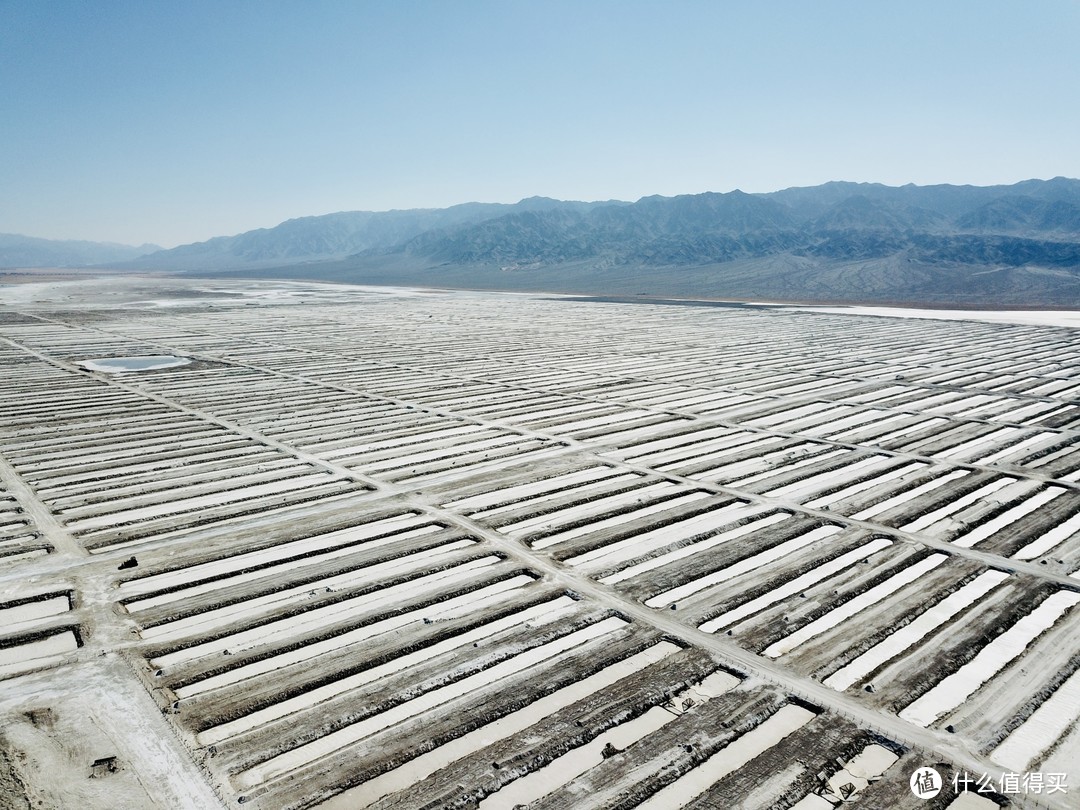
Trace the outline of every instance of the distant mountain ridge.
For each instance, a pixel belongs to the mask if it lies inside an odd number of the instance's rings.
[[[1036,257],[1030,241],[1073,243],[1080,241],[1080,181],[1059,177],[1049,181],[1031,180],[1009,186],[885,186],[880,184],[836,182],[763,194],[740,192],[645,197],[633,203],[614,201],[587,203],[531,198],[512,205],[468,203],[448,208],[376,212],[347,212],[289,220],[275,227],[178,247],[138,258],[130,266],[170,270],[223,270],[267,267],[356,257],[355,262],[395,254],[439,264],[497,263],[537,267],[590,259],[603,263],[666,266],[711,263],[784,253],[839,259],[877,258],[904,250],[926,261],[963,259],[961,246],[967,246],[974,261],[984,261],[988,251],[1006,261],[1030,262]],[[1071,261],[1068,247],[1048,245],[1047,260],[1056,267]],[[958,241],[931,237],[972,236]]]
[[[1036,262],[1056,267],[1080,266],[1080,181],[1051,181],[1042,185],[1021,184],[1030,194],[1016,194],[1016,187],[977,189],[967,187],[891,188],[864,184],[828,184],[818,198],[801,188],[767,195],[709,193],[668,198],[648,197],[631,204],[569,213],[559,209],[510,214],[450,231],[428,232],[384,251],[449,264],[501,263],[505,265],[537,267],[571,261],[594,260],[603,264],[667,267],[710,264],[781,254],[835,260],[874,259],[900,254],[924,262],[990,262],[1013,267]]]
[[[120,267],[196,273],[324,279],[366,283],[671,296],[772,298],[790,300],[961,303],[971,305],[1080,306],[1080,180],[1061,177],[995,186],[892,186],[838,181],[762,194],[738,192],[643,197],[636,201],[568,202],[534,196],[514,204],[467,203],[443,209],[340,213],[289,220],[274,227],[160,251],[123,262]]]
[[[1057,178],[995,187],[952,186],[900,187],[839,182],[766,194],[735,192],[644,198],[634,203],[569,212],[555,208],[533,212],[516,212],[475,224],[424,233],[391,248],[371,249],[342,261],[309,268],[309,276],[357,282],[630,295],[996,307],[1009,306],[1080,306],[1080,180]]]
[[[472,225],[515,212],[539,211],[554,208],[570,211],[586,210],[607,203],[564,202],[542,197],[531,197],[514,204],[484,203],[466,203],[443,209],[414,209],[379,212],[355,211],[291,219],[272,228],[254,230],[233,236],[216,237],[208,241],[181,246],[142,257],[131,265],[149,269],[182,270],[218,269],[233,267],[254,267],[336,259],[370,250],[392,248],[424,233]]]
[[[0,233],[0,267],[12,268],[57,267],[74,267],[115,262],[124,262],[146,254],[162,250],[160,246],[149,244],[134,246],[89,241],[67,240],[52,240],[13,234]]]

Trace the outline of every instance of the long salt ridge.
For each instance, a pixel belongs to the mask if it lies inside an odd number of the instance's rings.
[[[943,554],[934,554],[910,566],[862,594],[853,598],[797,631],[774,643],[764,650],[763,654],[771,658],[777,658],[809,640],[831,629],[843,621],[872,606],[946,561],[948,557]]]
[[[1067,611],[1080,600],[1080,592],[1060,591],[1051,595],[1033,611],[987,645],[972,660],[944,679],[924,695],[910,704],[898,714],[901,718],[920,726],[929,726],[945,713],[955,708],[1010,662],[1020,656],[1037,637],[1050,627]]]
[[[650,648],[607,667],[591,676],[561,689],[507,716],[487,724],[372,780],[339,795],[318,806],[319,810],[359,810],[390,794],[407,788],[454,762],[540,722],[554,713],[610,686],[677,652],[680,648],[669,642],[661,642]]]
[[[525,652],[461,680],[433,690],[370,718],[357,722],[272,758],[240,773],[236,780],[241,787],[248,788],[275,778],[369,736],[455,698],[490,685],[497,681],[539,664],[566,651],[589,643],[629,625],[625,620],[611,617]]]

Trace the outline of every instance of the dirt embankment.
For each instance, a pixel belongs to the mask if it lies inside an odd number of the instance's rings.
[[[5,737],[0,734],[0,810],[31,810],[32,806],[29,800],[25,786],[19,777],[15,769],[11,750]]]

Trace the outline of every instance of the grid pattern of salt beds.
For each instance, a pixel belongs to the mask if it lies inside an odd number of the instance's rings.
[[[72,590],[60,590],[30,583],[24,592],[15,593],[5,588],[0,601],[0,681],[71,662],[82,643],[82,632],[76,616],[72,611],[74,596]],[[28,561],[42,558],[53,550],[18,493],[16,475],[0,453],[0,568],[17,569]],[[20,392],[0,389],[0,430],[20,429],[27,423],[16,406],[25,400],[28,393],[47,383],[24,352],[8,346],[0,346],[0,380],[18,382],[24,387]]]
[[[12,561],[47,554],[49,547],[36,530],[32,520],[26,513],[17,498],[0,485],[0,560]]]
[[[5,474],[4,466],[0,467],[0,563],[10,563],[47,554],[51,547],[36,526],[32,518],[15,493],[10,490],[10,478],[14,471]],[[30,389],[36,388],[41,380],[33,374],[33,361],[23,352],[11,347],[0,345],[0,380],[19,381]],[[0,392],[0,430],[21,430],[27,423],[15,413],[14,405],[25,397],[25,389],[17,391],[10,386]],[[0,465],[4,463],[0,452]]]
[[[273,806],[301,805],[345,791],[337,800],[345,807],[380,806],[427,775],[439,772],[442,784],[424,800],[449,803],[458,783],[446,783],[447,771],[493,792],[517,777],[651,711],[650,730],[660,714],[666,731],[642,762],[656,771],[673,761],[689,772],[695,763],[681,740],[703,738],[713,750],[758,723],[757,712],[777,713],[785,701],[774,689],[735,689],[740,683],[703,652],[677,645],[595,603],[571,594],[495,553],[490,545],[413,513],[392,513],[369,521],[186,567],[145,574],[119,585],[126,607],[138,619],[155,679],[172,694],[171,717],[193,731],[213,767],[227,772],[245,800]],[[800,740],[820,729],[837,753],[866,736],[852,727],[835,728],[811,715]],[[622,774],[623,781],[648,795],[654,780]],[[722,708],[734,733],[709,732]],[[684,692],[702,706],[694,712],[670,701]],[[707,682],[718,693],[706,712],[707,699],[693,689]]]
[[[84,547],[104,554],[140,551],[139,571],[121,575],[116,598],[139,628],[138,651],[173,720],[233,793],[266,806],[445,806],[462,797],[484,797],[490,807],[566,752],[580,753],[689,688],[701,704],[631,739],[623,757],[606,758],[563,784],[548,773],[538,807],[573,807],[589,794],[602,806],[643,801],[706,765],[783,708],[783,692],[734,677],[706,701],[728,648],[833,689],[840,705],[861,705],[920,727],[948,728],[995,762],[1053,765],[1080,750],[1080,733],[1067,723],[1051,738],[1043,716],[1080,680],[1076,612],[1080,543],[1077,347],[1071,330],[782,312],[615,305],[535,299],[440,296],[410,300],[374,295],[357,304],[116,317],[88,325],[5,326],[13,344],[50,359],[29,361],[63,411],[83,415],[54,446],[21,426],[4,439],[2,454]],[[296,499],[301,512],[277,514],[280,493],[202,522],[208,500],[304,477],[327,482],[326,502]],[[105,484],[64,467],[103,454],[142,459],[186,438],[176,481],[158,465]],[[819,706],[775,746],[822,740],[820,764],[852,751],[862,732]],[[77,358],[173,352],[197,359],[191,366],[112,378],[73,371]],[[760,773],[761,756],[724,775],[684,805],[707,807]],[[786,802],[813,793],[813,779],[793,772],[772,786]],[[80,450],[71,440],[97,412],[108,429]],[[660,630],[673,620],[686,629],[675,645]],[[188,496],[192,519],[166,509]]]
[[[0,386],[7,400],[0,426],[0,454],[87,550],[95,551],[132,547],[190,530],[298,508],[323,500],[339,500],[369,487],[301,460],[291,453],[135,391],[126,390],[41,361],[25,363],[18,377],[5,377]],[[102,341],[94,345],[95,353],[107,353],[111,346]]]
[[[82,645],[82,632],[76,617],[72,613],[74,595],[72,591],[42,591],[29,595],[0,603],[0,681],[40,670],[50,669],[76,660],[76,652]]]

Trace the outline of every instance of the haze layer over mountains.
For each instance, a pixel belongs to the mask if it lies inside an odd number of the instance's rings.
[[[569,202],[533,197],[513,205],[469,203],[444,209],[341,213],[290,220],[277,226],[147,254],[120,265],[131,269],[319,279],[351,282],[574,292],[599,294],[998,306],[1080,306],[1080,180],[1029,180],[1009,186],[889,186],[840,182],[763,194],[736,192],[643,198],[635,202]],[[0,264],[14,264],[1,252]]]
[[[70,267],[127,261],[161,249],[159,245],[148,244],[133,246],[112,243],[74,240],[52,240],[13,234],[0,233],[0,267]]]

